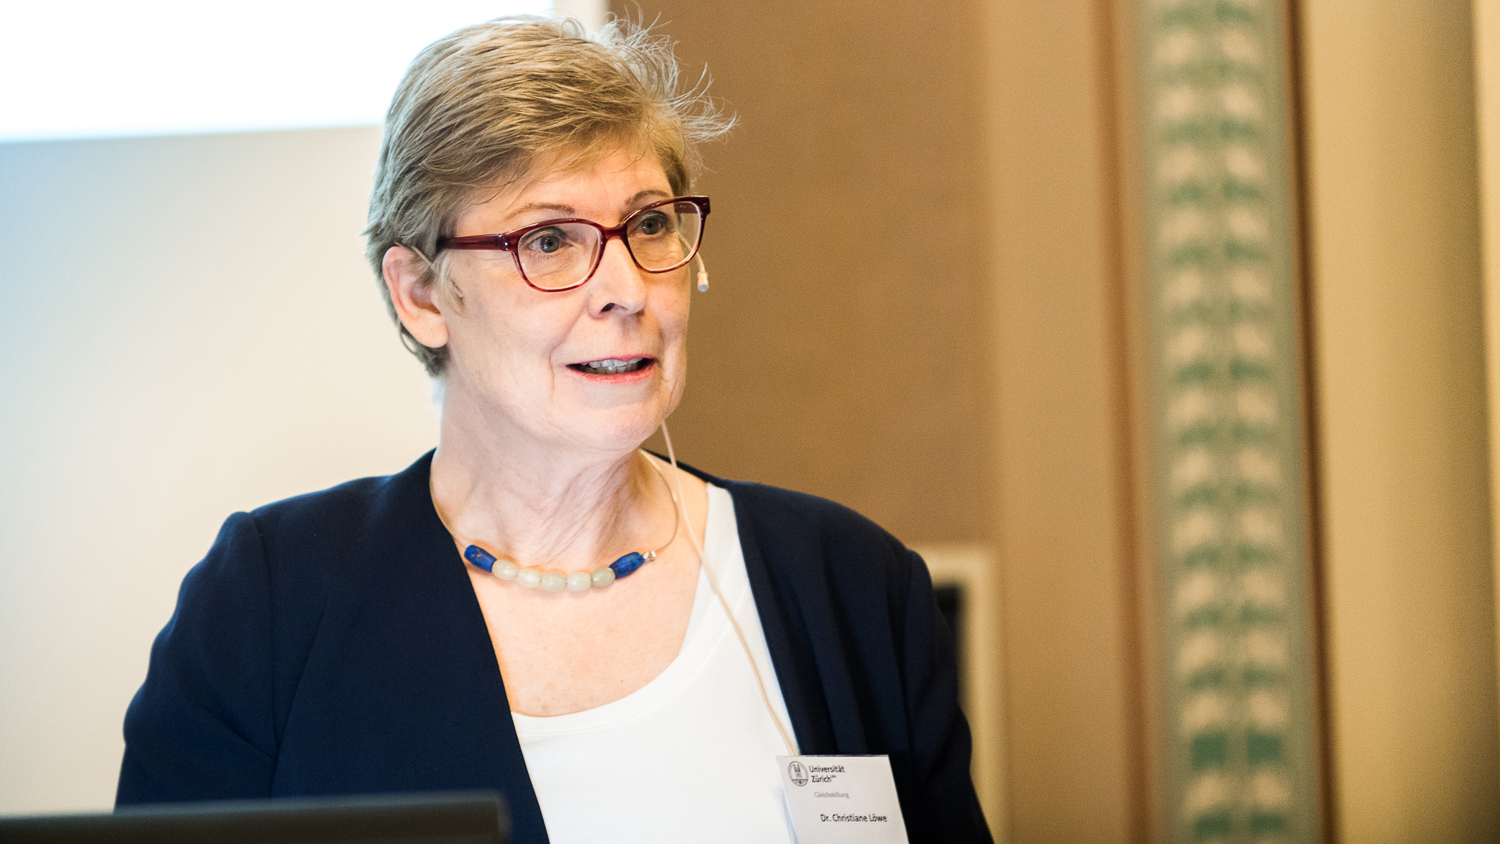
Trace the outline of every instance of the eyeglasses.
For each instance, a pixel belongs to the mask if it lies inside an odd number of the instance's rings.
[[[572,290],[588,282],[598,267],[609,239],[620,237],[636,266],[649,273],[664,273],[686,266],[697,254],[710,204],[707,196],[686,196],[662,200],[636,210],[613,229],[585,219],[564,219],[547,221],[500,234],[466,236],[439,239],[438,249],[497,250],[510,252],[523,279],[534,289],[547,292]]]

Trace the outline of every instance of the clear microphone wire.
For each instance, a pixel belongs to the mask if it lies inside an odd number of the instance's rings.
[[[801,755],[795,739],[772,705],[765,682],[746,637],[722,593],[713,567],[709,562],[686,510],[685,500],[672,442],[664,419],[661,428],[673,472],[673,480],[677,492],[675,504],[680,508],[682,520],[687,527],[688,536],[697,554],[711,586],[733,628],[746,655],[758,684],[763,703],[781,735],[790,755]]]

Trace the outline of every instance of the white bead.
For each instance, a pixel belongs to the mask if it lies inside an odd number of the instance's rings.
[[[515,580],[520,570],[516,563],[509,561],[500,561],[495,563],[492,570],[494,575],[503,580]]]
[[[614,581],[616,576],[614,570],[608,566],[604,566],[595,570],[589,575],[593,586],[598,587],[604,587],[609,585]]]
[[[542,572],[534,568],[525,568],[520,569],[515,581],[520,585],[529,588],[535,588],[540,585],[542,578]]]
[[[590,572],[584,571],[575,571],[568,574],[566,580],[567,589],[570,591],[584,591],[589,589],[592,584]]]
[[[562,591],[567,585],[567,576],[562,572],[554,570],[549,570],[541,574],[540,584],[542,589],[552,592]]]

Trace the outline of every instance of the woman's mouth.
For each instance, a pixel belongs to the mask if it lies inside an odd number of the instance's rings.
[[[589,375],[620,375],[639,371],[655,361],[651,357],[636,357],[634,358],[613,358],[568,365],[570,369]]]

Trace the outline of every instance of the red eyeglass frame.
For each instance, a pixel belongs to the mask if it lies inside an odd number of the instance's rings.
[[[621,239],[634,264],[644,272],[656,274],[677,270],[691,262],[700,248],[710,209],[709,196],[696,195],[667,198],[639,208],[624,219],[618,227],[607,227],[593,221],[581,218],[571,218],[548,220],[504,233],[441,238],[437,242],[438,249],[477,250],[495,250],[509,252],[513,258],[518,272],[529,287],[542,292],[563,292],[581,287],[589,281],[597,270],[608,242],[615,237]],[[539,287],[528,278],[521,264],[519,253],[515,247],[525,235],[533,231],[567,223],[584,224],[597,229],[601,235],[589,272],[577,283],[564,287],[549,288]],[[633,220],[645,212],[667,205],[689,201],[698,208],[700,221],[697,239],[682,261],[670,267],[655,270],[644,267],[636,257],[625,234]]]

